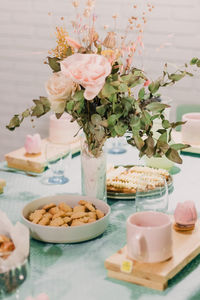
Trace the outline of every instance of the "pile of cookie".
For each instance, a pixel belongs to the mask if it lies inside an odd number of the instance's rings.
[[[67,203],[62,202],[57,205],[53,203],[48,204],[44,206],[40,209],[38,209],[28,215],[28,220],[35,224],[47,226],[65,227],[74,226],[79,226],[90,223],[94,222],[104,217],[104,213],[100,210],[95,208],[94,204],[84,200],[79,200],[78,205],[72,208]]]
[[[0,257],[4,259],[8,258],[8,257],[15,248],[15,246],[11,239],[8,237],[4,235],[0,235]]]

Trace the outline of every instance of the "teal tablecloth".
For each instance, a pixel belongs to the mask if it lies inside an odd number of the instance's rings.
[[[163,292],[155,291],[147,288],[132,284],[118,281],[107,277],[107,272],[104,266],[105,259],[122,247],[124,246],[126,237],[125,231],[126,219],[134,210],[134,201],[109,201],[112,209],[110,220],[110,224],[105,233],[101,236],[93,240],[76,244],[59,244],[53,245],[31,240],[30,265],[31,267],[29,279],[22,285],[18,292],[3,298],[11,300],[17,299],[24,300],[25,296],[32,295],[34,296],[42,292],[48,293],[50,300],[66,300],[70,299],[77,300],[100,300],[104,299],[123,300],[129,299],[140,300],[174,299],[179,300],[194,300],[200,299],[200,255],[186,267],[173,279],[169,283],[169,287]],[[40,177],[36,178],[23,175],[0,172],[0,177],[5,179],[7,183],[4,194],[0,195],[0,209],[4,210],[13,222],[20,220],[20,214],[23,206],[32,200],[42,196],[51,195],[62,193],[80,193],[80,157],[77,157],[72,160],[70,171],[70,182],[62,186],[52,186],[42,185]],[[190,190],[191,200],[196,195],[196,201],[199,187],[196,188],[200,178],[192,177],[195,171],[199,174],[200,160],[196,158],[186,157],[181,172],[174,177],[175,190],[171,196],[170,203],[170,209],[173,210],[176,201],[182,201],[185,188],[183,180],[190,187],[195,187],[193,197]],[[136,156],[130,149],[127,154],[120,156],[109,156],[108,161],[135,163]],[[192,171],[189,178],[187,172],[191,167]]]

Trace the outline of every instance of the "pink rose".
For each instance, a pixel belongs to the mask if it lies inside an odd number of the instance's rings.
[[[69,99],[73,92],[76,90],[77,86],[72,80],[68,75],[68,77],[62,74],[64,73],[61,72],[57,72],[52,75],[45,85],[48,96],[49,94],[48,98],[52,106],[52,110],[57,113],[63,112],[66,100]]]
[[[33,135],[27,135],[26,138],[25,144],[24,148],[25,146],[26,153],[32,154],[36,154],[41,152],[41,138],[39,134],[34,134],[36,135],[31,136]]]
[[[82,85],[85,89],[84,96],[87,100],[91,100],[95,98],[103,87],[104,86],[106,77],[111,73],[111,65],[107,59],[103,56],[95,54],[81,54],[77,53],[77,54],[72,55],[63,60],[60,64],[61,66],[61,70],[66,76],[71,78],[75,83]]]

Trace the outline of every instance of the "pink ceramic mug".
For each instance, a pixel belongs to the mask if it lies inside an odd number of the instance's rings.
[[[142,211],[144,212],[139,212],[132,215],[127,219],[127,243],[128,257],[135,260],[143,262],[147,262],[151,263],[164,261],[172,257],[172,223],[168,215],[160,212],[150,211]]]
[[[187,143],[193,145],[200,145],[200,113],[187,113],[182,116],[182,121],[186,122],[181,128],[182,137],[182,141],[185,143]]]

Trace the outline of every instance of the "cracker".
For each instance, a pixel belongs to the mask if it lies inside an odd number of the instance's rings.
[[[42,217],[42,218],[39,222],[38,224],[41,225],[47,225],[51,222],[50,221],[49,217]]]
[[[49,211],[49,213],[53,214],[53,215],[58,213],[60,210],[58,207],[52,207]]]
[[[86,216],[87,214],[84,212],[75,212],[77,213],[73,213],[71,217],[73,219],[78,219]]]
[[[88,202],[88,203],[85,204],[86,209],[92,212],[95,212],[95,208],[92,204]]]
[[[50,222],[50,226],[56,226],[57,227],[63,225],[64,223],[63,219],[60,217],[59,217],[55,219]]]
[[[100,219],[104,217],[104,213],[100,210],[96,209],[96,214],[98,219]]]
[[[54,220],[55,219],[59,217],[64,217],[65,216],[65,212],[61,210],[59,210],[59,212],[53,215],[52,219]]]
[[[57,204],[51,203],[50,204],[46,204],[43,208],[44,209],[47,211],[52,208],[57,206],[55,205]]]
[[[77,207],[76,205],[73,209],[73,212],[85,212],[85,206],[79,205]]]
[[[60,204],[59,202],[58,208],[66,212],[71,212],[72,210],[72,208],[70,206],[63,202],[61,202]]]
[[[77,220],[73,220],[71,226],[80,226],[85,224],[79,220],[75,219]]]

